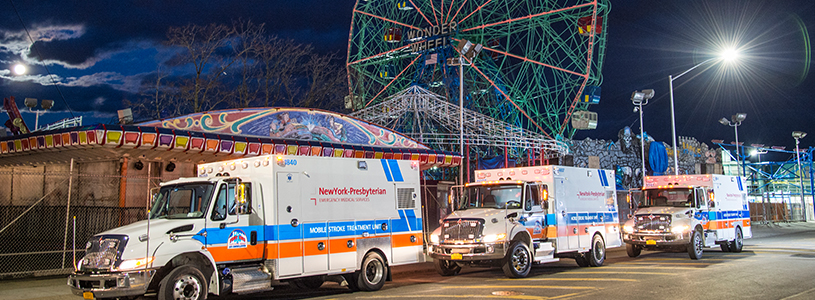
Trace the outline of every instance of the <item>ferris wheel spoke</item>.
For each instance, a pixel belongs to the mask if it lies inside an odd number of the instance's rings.
[[[438,25],[438,23],[437,10],[436,10],[434,5],[434,1],[430,0],[431,7],[433,14],[434,19]]]
[[[531,116],[514,101],[500,88],[496,85],[494,81],[485,74],[470,60],[465,57],[469,64],[470,63],[472,68],[478,72],[482,77],[490,83],[492,87],[493,87],[502,94],[507,101],[508,101],[521,113],[536,127],[545,135],[549,138],[552,138]]]
[[[421,29],[418,27],[410,25],[400,22],[386,18],[366,12],[357,10],[355,8],[354,12],[357,13],[365,15],[382,20],[388,22],[402,26],[410,28],[416,30]]]
[[[356,61],[347,63],[348,66],[356,64],[372,59],[376,58],[392,53],[405,49],[409,48],[411,45],[406,45],[401,47],[400,47],[384,52],[383,52],[357,60]]]
[[[404,68],[385,86],[370,100],[369,100],[363,108],[367,107],[380,95],[386,90],[387,90],[389,86],[393,84],[396,80],[400,78],[402,74],[416,62],[421,56],[417,56]]]
[[[485,6],[491,2],[493,0],[489,0],[474,10],[469,14],[462,19],[458,21],[457,22],[457,23],[461,23],[463,22],[475,13],[482,9]]]
[[[424,20],[432,26],[435,26],[435,24],[429,20],[421,10],[414,2],[413,0],[409,0],[410,2],[417,11],[422,16]]]
[[[559,13],[570,10],[576,9],[593,5],[591,2],[590,3],[582,4],[564,8],[539,13],[501,21],[492,23],[484,24],[476,26],[470,28],[462,29],[461,32],[465,32],[478,29],[482,29],[493,26],[504,24],[508,24],[513,22],[535,18],[551,14]]]
[[[588,74],[584,74],[573,71],[568,70],[552,65],[544,63],[524,57],[510,53],[491,48],[487,47],[483,47],[484,50],[487,50],[492,52],[519,59],[525,62],[529,62],[564,72],[574,75],[582,77],[588,77]]]

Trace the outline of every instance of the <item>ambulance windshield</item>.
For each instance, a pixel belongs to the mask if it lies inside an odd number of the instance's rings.
[[[496,208],[500,209],[509,208],[521,208],[523,186],[518,184],[506,184],[504,185],[479,185],[469,186],[464,189],[463,196],[460,200],[462,204],[459,209],[476,208]]]
[[[173,219],[187,219],[203,217],[208,208],[214,187],[213,183],[189,183],[187,184],[171,185],[162,187],[156,195],[154,201],[151,211],[150,219],[158,219],[162,218]]]
[[[661,206],[682,207],[690,207],[693,199],[693,190],[689,188],[671,188],[673,189],[658,190],[646,190],[646,196],[643,203],[641,203],[639,207]]]

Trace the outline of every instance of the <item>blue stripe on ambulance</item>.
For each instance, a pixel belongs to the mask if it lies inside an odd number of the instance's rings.
[[[609,184],[604,170],[598,170],[598,172],[602,186],[607,187],[609,186]]]
[[[389,166],[386,159],[381,159],[380,161],[382,165],[384,171],[388,182],[392,182],[393,180],[391,173],[389,169]]]
[[[387,160],[388,164],[389,164],[391,173],[392,173],[393,179],[396,182],[404,182],[404,178],[403,177],[399,166],[398,161],[391,159],[392,160]]]

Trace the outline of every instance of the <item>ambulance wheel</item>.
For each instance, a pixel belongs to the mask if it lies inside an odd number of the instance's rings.
[[[314,290],[320,288],[325,281],[325,276],[312,276],[314,277],[309,277],[297,279],[290,282],[293,286],[300,289],[309,290]]]
[[[190,300],[203,300],[207,298],[208,290],[204,275],[195,267],[188,265],[183,265],[172,270],[160,283],[159,291],[157,295],[159,300],[177,299]]]
[[[436,271],[442,276],[450,276],[458,274],[461,270],[461,266],[454,262],[449,260],[439,259],[435,259],[434,264]]]
[[[387,266],[381,255],[376,252],[369,252],[365,257],[363,261],[361,270],[357,274],[357,287],[363,291],[376,291],[382,288],[387,278]]]
[[[697,260],[702,258],[703,250],[703,242],[702,233],[698,230],[694,230],[691,236],[691,240],[687,247],[687,250],[691,259]]]
[[[606,249],[603,238],[600,234],[595,234],[592,239],[592,247],[589,252],[586,253],[589,265],[593,267],[598,267],[602,266],[606,257]]]
[[[360,290],[358,286],[357,285],[357,273],[352,273],[348,274],[344,274],[342,275],[348,288],[353,292],[358,291]]]
[[[641,254],[642,248],[642,247],[638,245],[626,244],[626,251],[629,257],[633,257],[631,258],[637,257]]]
[[[587,258],[585,254],[579,253],[574,258],[579,267],[589,267],[589,263]]]
[[[721,242],[720,247],[722,252],[729,252],[731,251],[730,246],[730,242],[728,241],[726,241],[722,243]]]
[[[510,246],[502,268],[506,276],[510,278],[519,278],[526,277],[529,273],[531,269],[532,259],[528,246],[521,241],[514,241]]]
[[[737,227],[735,229],[735,239],[731,242],[728,243],[731,252],[741,252],[743,248],[743,237],[742,233],[741,228]]]

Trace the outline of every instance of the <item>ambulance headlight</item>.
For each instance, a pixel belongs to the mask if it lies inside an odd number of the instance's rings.
[[[485,243],[491,243],[499,241],[503,241],[506,237],[506,235],[505,233],[501,233],[499,234],[493,234],[484,236],[482,240]]]
[[[430,242],[434,244],[438,244],[440,241],[439,235],[431,234],[430,237]]]
[[[690,228],[688,225],[676,225],[671,228],[671,232],[676,233],[683,233],[687,232]]]
[[[626,233],[634,233],[634,227],[630,225],[626,225],[624,226],[623,227],[623,232]]]
[[[129,260],[125,260],[119,265],[118,270],[121,271],[146,268],[146,266],[153,262],[154,258],[155,257],[145,257],[147,258],[133,259]]]

